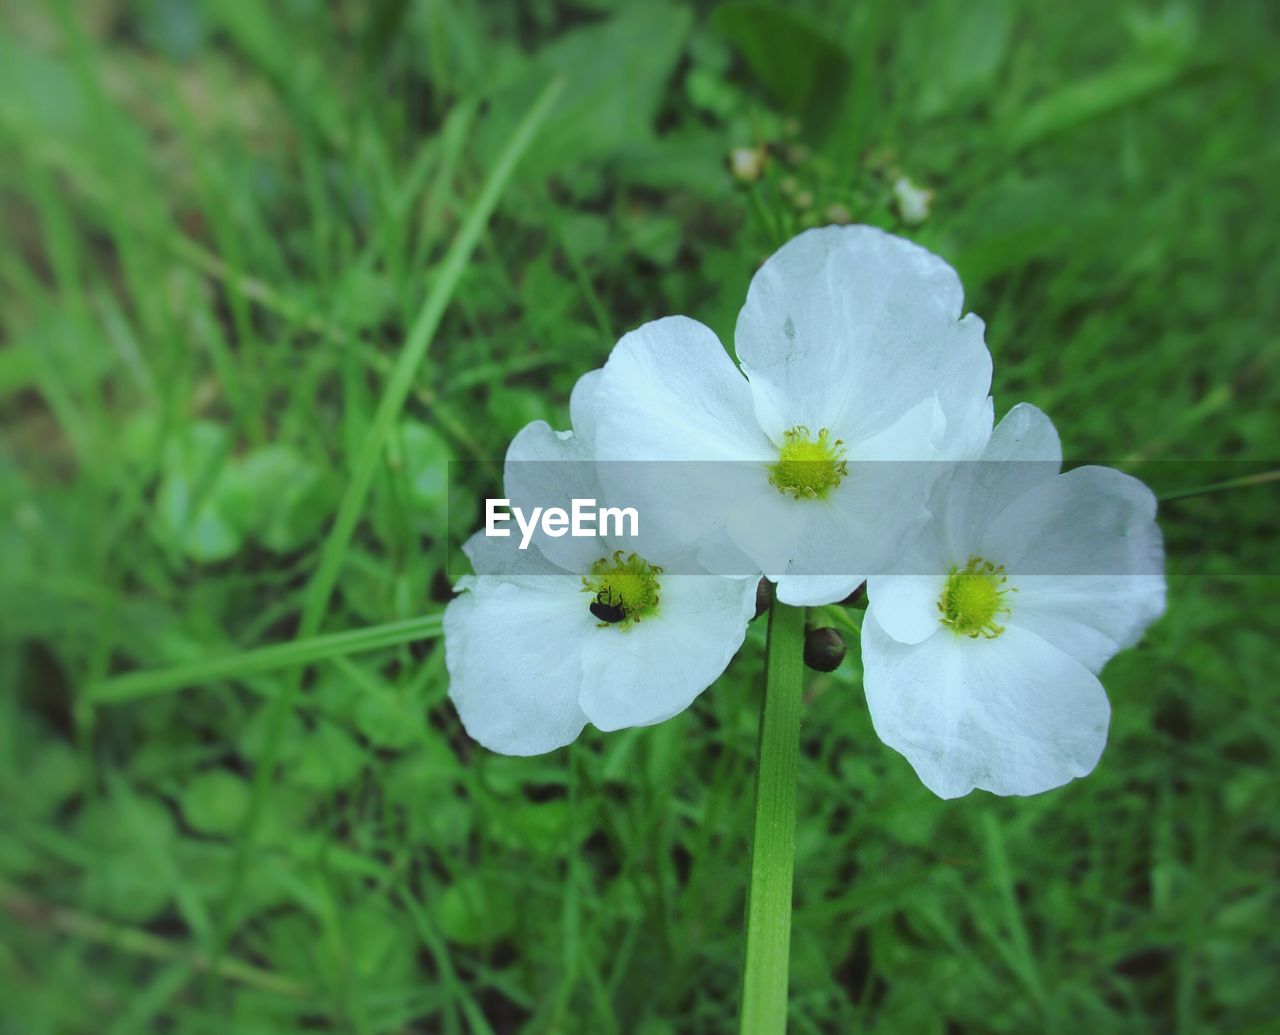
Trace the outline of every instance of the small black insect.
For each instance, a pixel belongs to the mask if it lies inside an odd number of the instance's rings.
[[[624,608],[624,603],[620,597],[617,604],[613,604],[611,593],[608,602],[602,599],[609,591],[601,590],[597,595],[595,601],[589,605],[589,609],[594,616],[602,622],[608,624],[615,624],[623,621],[627,617]]]

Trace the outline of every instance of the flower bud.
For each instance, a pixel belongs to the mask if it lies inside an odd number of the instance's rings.
[[[732,149],[729,156],[729,164],[731,173],[739,182],[748,183],[758,181],[763,173],[766,157],[766,153],[764,147],[744,147],[740,146]]]
[[[820,672],[832,672],[839,666],[846,653],[846,646],[842,636],[836,629],[829,627],[808,630],[805,638],[804,651],[804,662],[810,668]]]
[[[775,599],[775,584],[765,578],[761,578],[758,583],[756,593],[756,608],[754,617],[758,618],[770,609]]]
[[[809,158],[811,154],[808,148],[800,144],[794,144],[786,147],[786,157],[789,164],[794,167],[804,164]]]
[[[824,211],[824,215],[828,223],[838,225],[846,225],[852,222],[852,216],[847,207],[841,204],[836,203],[827,206]]]
[[[895,181],[892,188],[897,209],[904,222],[909,225],[916,225],[926,220],[929,215],[934,192],[929,189],[918,187],[907,176],[899,176]]]

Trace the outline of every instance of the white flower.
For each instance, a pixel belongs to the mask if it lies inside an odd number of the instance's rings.
[[[909,225],[918,225],[929,217],[934,190],[916,186],[907,176],[899,176],[893,184],[892,189],[899,213],[904,222]]]
[[[774,254],[755,275],[737,322],[735,340],[741,374],[710,329],[683,316],[657,320],[626,335],[613,350],[598,388],[600,459],[650,463],[602,464],[602,480],[645,512],[656,533],[700,544],[699,558],[712,570],[744,577],[761,570],[778,584],[778,599],[794,605],[840,600],[872,573],[884,571],[927,518],[925,472],[935,465],[894,463],[957,456],[970,449],[974,427],[990,426],[988,392],[991,370],[980,318],[962,315],[962,287],[948,264],[912,243],[866,226],[821,228],[803,233]]]
[[[478,532],[464,547],[477,573],[459,580],[460,594],[445,608],[444,627],[449,693],[470,736],[492,750],[517,756],[546,752],[572,742],[588,721],[605,731],[659,722],[682,711],[719,676],[740,646],[755,608],[755,583],[695,573],[692,561],[669,549],[640,556],[627,544],[595,538],[537,535],[526,551],[518,549],[519,537],[494,538]],[[570,401],[574,432],[555,432],[541,420],[525,427],[510,444],[505,471],[506,492],[515,506],[552,505],[568,509],[571,498],[603,499],[592,459],[594,397],[599,371],[581,378]]]
[[[958,797],[977,787],[999,794],[1035,795],[1093,771],[1105,744],[1111,709],[1096,674],[1113,654],[1133,644],[1164,608],[1163,550],[1153,493],[1139,481],[1109,468],[1083,467],[1061,474],[1061,448],[1054,428],[1043,412],[1025,404],[1015,407],[998,426],[976,462],[958,464],[950,480],[938,482],[931,505],[935,517],[894,574],[870,578],[862,640],[866,695],[875,729],[883,741],[906,757],[925,784],[942,798]]]
[[[730,167],[733,177],[742,182],[753,182],[759,179],[763,173],[766,157],[765,149],[761,146],[751,147],[738,146],[733,148],[730,152]]]

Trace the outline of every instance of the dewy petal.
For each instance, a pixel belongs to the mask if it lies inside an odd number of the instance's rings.
[[[751,499],[766,478],[765,464],[773,458],[775,450],[756,424],[749,387],[709,328],[682,316],[654,321],[624,336],[615,347],[590,397],[596,414],[598,466],[607,497],[614,506],[634,506],[638,512],[648,560],[662,564],[700,544],[717,555],[703,560],[725,574],[746,575],[749,571],[729,571],[724,565],[739,566],[743,560],[726,548],[724,528],[727,513]]]
[[[1026,493],[1000,515],[988,531],[983,554],[1004,563],[1017,593],[1010,598],[1010,622],[1032,631],[1073,656],[1092,671],[1098,671],[1112,655],[1136,642],[1147,626],[1163,613],[1165,601],[1162,536],[1155,521],[1156,500],[1150,489],[1132,477],[1109,468],[1081,467],[1049,481]]]
[[[970,639],[943,628],[922,643],[907,646],[892,639],[869,614],[864,622],[862,640],[866,694],[875,730],[884,742],[905,756],[927,787],[943,798],[955,798],[979,787],[1001,795],[1028,795],[1043,792],[1093,771],[1105,745],[1110,711],[1101,683],[1083,665],[1033,633],[1012,626],[996,639]]]
[[[972,315],[961,320],[962,288],[954,271],[944,261],[910,242],[867,226],[820,228],[804,232],[779,249],[755,275],[737,323],[734,346],[751,385],[760,424],[775,442],[790,427],[828,428],[851,445],[887,427],[911,407],[936,393],[948,421],[957,413],[967,413],[989,393],[991,366],[980,321]]]
[[[582,683],[581,644],[594,630],[595,621],[584,604],[577,575],[524,576],[513,581],[503,577],[477,576],[471,579],[467,590],[448,604],[444,618],[446,665],[450,678],[449,694],[468,734],[485,747],[504,754],[527,755],[543,753],[573,742],[587,721],[578,701]]]
[[[597,727],[605,731],[660,722],[682,711],[721,674],[742,643],[755,607],[756,584],[751,580],[730,580],[707,575],[662,575],[660,609],[628,629],[599,629],[582,651],[583,679],[580,701],[582,709]]]

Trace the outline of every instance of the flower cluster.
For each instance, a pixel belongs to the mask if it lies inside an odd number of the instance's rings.
[[[477,534],[465,547],[478,573],[464,578],[444,617],[450,694],[470,735],[493,750],[521,755],[547,751],[572,741],[588,721],[605,730],[658,722],[679,712],[720,675],[743,641],[762,575],[784,605],[813,606],[839,602],[865,584],[868,603],[861,634],[866,694],[875,729],[939,796],[954,797],[978,787],[1002,794],[1035,794],[1092,771],[1105,743],[1110,707],[1096,675],[1111,656],[1133,643],[1164,608],[1163,553],[1151,491],[1128,475],[1093,466],[1061,473],[1061,449],[1053,426],[1041,411],[1020,403],[995,427],[983,322],[963,312],[960,279],[944,261],[910,242],[863,225],[805,231],[769,258],[753,279],[735,329],[736,365],[711,330],[683,316],[655,320],[622,337],[603,368],[583,376],[570,399],[572,430],[558,433],[539,421],[520,431],[507,452],[506,495],[540,505],[580,497],[627,500],[647,521],[640,543],[539,537],[528,551]]]

